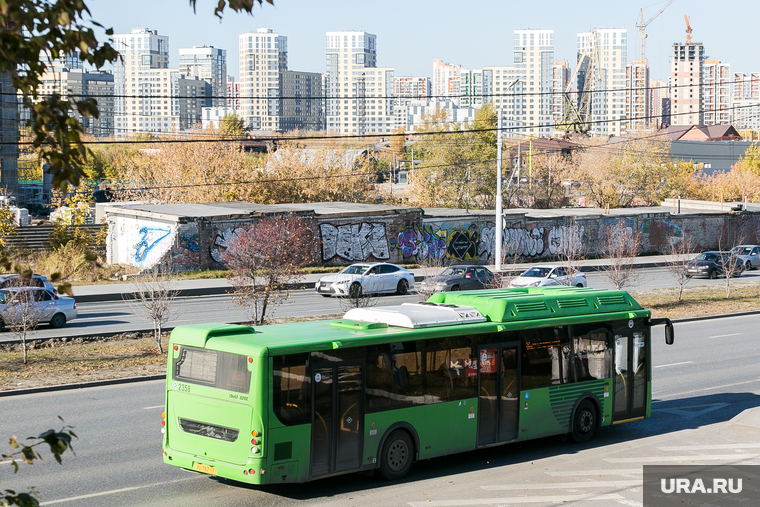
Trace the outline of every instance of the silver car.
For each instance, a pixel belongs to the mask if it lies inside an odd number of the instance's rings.
[[[760,268],[760,246],[756,245],[740,245],[733,248],[730,252],[742,260],[745,270],[756,269]]]
[[[500,277],[496,275],[486,268],[478,265],[456,265],[447,268],[439,274],[428,278],[421,282],[420,289],[423,293],[466,290],[474,290],[500,286]]]
[[[47,323],[54,328],[59,328],[65,325],[67,321],[76,318],[78,313],[75,300],[70,297],[59,297],[51,291],[43,288],[31,287],[0,288],[0,325],[3,327],[16,321],[26,314],[28,319],[41,323]]]

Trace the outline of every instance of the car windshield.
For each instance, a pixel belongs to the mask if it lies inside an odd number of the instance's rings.
[[[459,267],[453,266],[455,267],[450,267],[443,271],[440,276],[452,277],[456,276],[460,276],[464,273],[465,269],[466,268]]]
[[[369,266],[365,265],[351,265],[341,271],[340,273],[345,274],[362,274],[366,271]]]
[[[533,267],[528,270],[520,276],[529,277],[536,277],[543,278],[547,277],[550,272],[553,268],[543,267]]]
[[[752,251],[752,247],[737,246],[732,249],[731,252],[732,253],[736,255],[750,255],[751,251]]]
[[[699,261],[706,261],[713,262],[718,258],[717,254],[713,253],[702,253],[697,256],[696,260]]]

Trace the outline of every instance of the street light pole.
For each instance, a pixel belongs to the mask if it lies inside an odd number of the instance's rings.
[[[502,252],[502,227],[503,223],[502,184],[502,135],[501,131],[502,125],[502,111],[500,107],[497,111],[497,169],[496,167],[497,177],[496,209],[495,216],[495,270],[499,275],[502,268],[501,264]]]

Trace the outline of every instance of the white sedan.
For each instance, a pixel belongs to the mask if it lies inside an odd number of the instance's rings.
[[[336,296],[359,297],[363,294],[393,293],[403,295],[414,286],[414,274],[402,267],[388,263],[359,263],[348,266],[337,274],[328,275],[319,279],[315,286],[316,293],[325,297]]]
[[[540,265],[532,267],[517,277],[510,281],[509,287],[526,287],[555,286],[557,285],[564,286],[587,287],[587,282],[585,274],[568,266],[556,265]]]

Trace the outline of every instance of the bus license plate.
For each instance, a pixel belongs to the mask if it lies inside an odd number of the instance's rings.
[[[194,470],[205,473],[215,475],[216,473],[216,468],[211,466],[199,463],[194,464]]]

